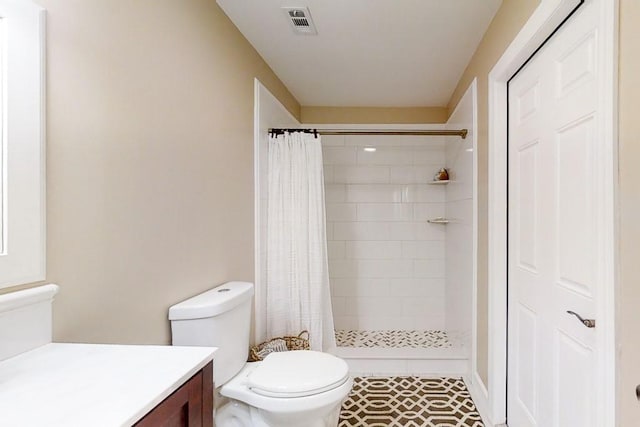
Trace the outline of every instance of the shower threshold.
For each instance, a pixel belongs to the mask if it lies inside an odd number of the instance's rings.
[[[435,330],[392,331],[388,330],[336,330],[336,347],[333,353],[346,360],[349,365],[351,373],[362,376],[381,375],[464,375],[468,372],[469,347],[465,335],[458,332]]]

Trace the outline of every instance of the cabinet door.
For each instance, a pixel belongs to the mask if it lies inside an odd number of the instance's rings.
[[[212,378],[213,370],[211,362],[157,406],[135,425],[138,427],[213,427],[213,383]]]

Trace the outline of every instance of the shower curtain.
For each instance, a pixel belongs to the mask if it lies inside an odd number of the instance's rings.
[[[311,350],[325,351],[335,346],[334,328],[331,306],[326,236],[323,166],[320,136],[301,132],[287,132],[269,138],[267,231],[266,321],[267,335],[273,337],[296,334],[303,330],[309,330]]]

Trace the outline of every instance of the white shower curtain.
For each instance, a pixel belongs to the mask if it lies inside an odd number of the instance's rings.
[[[310,133],[295,132],[271,137],[269,147],[268,182],[267,242],[266,318],[267,336],[272,337],[296,334],[303,330],[309,330],[311,350],[325,351],[335,346],[334,328],[331,306],[327,251],[322,151],[320,137]]]

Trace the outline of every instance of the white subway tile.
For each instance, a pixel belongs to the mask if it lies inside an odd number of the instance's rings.
[[[445,185],[440,185],[417,184],[415,185],[410,185],[404,186],[402,197],[402,202],[421,203],[441,203],[445,202]]]
[[[389,237],[389,223],[381,222],[334,222],[333,239],[336,240],[362,241],[375,240],[387,240]]]
[[[445,278],[445,264],[444,260],[414,260],[414,277],[427,278]]]
[[[411,184],[416,183],[415,180],[415,167],[407,166],[391,166],[390,169],[390,183],[395,184]]]
[[[409,166],[392,166],[390,169],[390,183],[395,184],[425,184],[432,181],[436,172],[443,166],[440,164],[435,164],[433,165]]]
[[[365,147],[369,146],[373,147],[377,147],[383,145],[385,139],[389,140],[385,136],[375,135],[349,135],[345,137],[345,146]]]
[[[321,143],[323,147],[327,147],[344,146],[345,144],[345,136],[343,135],[322,135],[321,138]]]
[[[335,329],[346,330],[358,330],[358,317],[353,315],[348,316],[334,316],[334,325]]]
[[[412,148],[417,147],[421,147],[425,142],[425,137],[415,136],[406,136],[370,135],[350,135],[345,137],[345,145],[350,146],[365,147],[369,146],[374,147],[384,147],[395,150],[411,151]]]
[[[400,317],[395,317],[390,319],[388,326],[384,327],[384,329],[389,330],[389,329],[394,330],[414,330],[413,326],[416,320],[412,317],[402,316],[398,316]]]
[[[414,316],[413,318],[414,324],[413,329],[418,330],[446,330],[446,315],[443,310],[440,314],[425,313],[419,316]]]
[[[383,326],[388,322],[388,317],[381,314],[375,315],[370,314],[370,310],[368,310],[364,313],[359,313],[358,320],[358,324],[359,330],[376,330],[387,329]]]
[[[418,235],[423,237],[415,240],[445,240],[446,234],[446,227],[442,224],[431,224],[426,222],[417,223],[422,225],[418,227]]]
[[[389,223],[389,238],[392,240],[426,240],[423,231],[419,230],[423,224],[421,223],[408,222],[404,223]]]
[[[385,184],[389,183],[389,167],[385,166],[334,166],[334,178],[335,182],[351,184]]]
[[[328,259],[345,259],[345,241],[328,241],[327,243]]]
[[[392,148],[379,148],[374,152],[365,151],[361,149],[357,151],[357,163],[360,165],[412,165],[413,159],[413,153],[409,150],[400,150]]]
[[[339,165],[356,164],[356,149],[353,147],[323,147],[323,163],[330,165]]]
[[[344,297],[338,297],[332,296],[331,299],[332,307],[332,311],[334,316],[343,316],[347,314],[346,311],[346,301]]]
[[[334,182],[334,167],[330,165],[324,165],[323,167],[323,171],[324,183],[326,184],[330,184]]]
[[[413,277],[414,266],[412,261],[406,260],[361,260],[349,259],[337,260],[329,260],[329,273],[331,278],[356,278],[360,279],[377,278],[394,278]]]
[[[358,270],[358,265],[355,260],[335,259],[329,259],[329,276],[332,278],[355,278],[359,277]]]
[[[413,207],[411,204],[391,203],[360,203],[357,207],[357,217],[359,221],[411,221],[413,218]]]
[[[327,221],[355,221],[357,217],[356,204],[338,203],[326,203],[326,217]]]
[[[461,149],[456,157],[454,162],[448,163],[451,178],[454,182],[448,184],[447,195],[448,200],[459,200],[473,197],[473,151],[466,151],[472,148],[472,140],[468,140],[462,144]]]
[[[405,240],[409,241],[414,240],[444,240],[445,236],[445,226],[438,224],[430,224],[425,221],[423,222],[412,222],[388,223],[389,240]]]
[[[402,313],[405,316],[416,316],[440,314],[444,313],[444,300],[439,298],[433,298],[412,296],[403,298]]]
[[[415,322],[414,318],[401,316],[385,316],[383,312],[378,315],[369,316],[369,315],[360,317],[359,322],[361,330],[411,330],[413,325]]]
[[[398,296],[427,296],[433,298],[438,298],[442,300],[444,305],[445,289],[445,278],[396,278],[394,279],[390,279],[389,288],[390,294]]]
[[[398,296],[405,296],[420,295],[416,292],[417,286],[417,282],[422,279],[409,278],[395,278],[390,280],[389,288],[391,294]]]
[[[340,202],[344,202],[346,198],[346,189],[345,185],[339,184],[326,184],[325,187],[325,202],[327,203]]]
[[[413,277],[413,268],[412,261],[404,260],[358,260],[357,263],[358,277],[365,278],[392,278]]]
[[[333,277],[330,268],[330,280],[332,291],[332,296],[357,296],[357,278],[345,278]]]
[[[345,297],[346,310],[357,313],[359,317],[374,316],[400,316],[402,313],[402,308],[403,298],[377,297],[358,297]]]
[[[426,220],[445,216],[445,203],[412,203],[413,209],[413,219],[417,221],[426,221]]]
[[[463,140],[459,138],[452,138],[446,145],[445,150],[445,164],[449,167],[455,165],[456,159],[459,154],[461,149],[466,141],[470,142],[469,147],[471,147],[473,143],[473,138],[467,138]]]
[[[414,149],[412,157],[414,165],[427,165],[440,164],[440,167],[444,167],[445,163],[445,155],[444,150],[435,146],[430,146],[432,147],[416,148]]]
[[[402,241],[402,258],[407,259],[446,259],[445,241],[437,241]],[[347,250],[347,258],[349,253]]]
[[[398,241],[346,241],[345,258],[366,259],[394,259],[401,258],[402,252],[402,244]]]
[[[331,278],[332,290],[334,296],[385,296],[389,295],[389,279],[375,278]]]
[[[446,216],[449,218],[455,219],[455,224],[451,225],[465,225],[472,226],[473,216],[473,199],[465,199],[461,200],[451,201],[446,204]]]
[[[357,290],[357,295],[370,296],[389,296],[389,279],[383,278],[362,278],[355,281],[355,285]]]
[[[339,136],[335,137],[323,137],[323,151],[325,155],[325,176],[328,250],[330,259],[330,278],[335,324],[337,329],[441,329],[445,327],[445,273],[445,251],[461,249],[459,244],[445,245],[444,239],[459,239],[467,231],[426,223],[427,218],[460,214],[462,204],[451,204],[450,211],[446,211],[445,198],[449,192],[447,186],[426,185],[445,163],[444,143],[433,138],[416,137]],[[377,151],[373,153],[363,151],[366,146],[376,147]],[[453,279],[460,281],[458,271],[452,271]],[[449,263],[448,269],[454,269],[457,263]],[[457,187],[455,194],[462,194]]]
[[[346,186],[346,200],[350,202],[371,203],[382,203],[386,202],[391,203],[397,203],[402,201],[402,196],[403,190],[401,186],[389,185],[377,185],[354,184]]]

